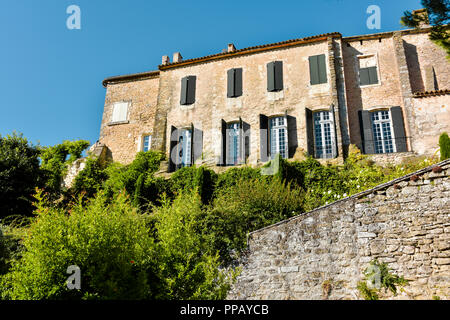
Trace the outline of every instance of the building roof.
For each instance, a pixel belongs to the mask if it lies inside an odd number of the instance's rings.
[[[182,67],[188,65],[210,61],[229,58],[237,56],[256,53],[276,49],[290,47],[298,45],[323,41],[327,40],[329,38],[342,38],[345,42],[377,39],[385,37],[389,37],[393,36],[394,32],[387,32],[356,36],[344,37],[339,32],[333,32],[302,38],[293,39],[279,42],[256,46],[249,47],[233,51],[234,52],[223,52],[211,55],[174,62],[158,66],[158,70],[127,75],[110,77],[103,80],[102,84],[105,88],[108,84],[127,82],[137,80],[143,80],[159,76],[160,72],[161,71],[173,68]],[[422,29],[415,29],[401,30],[402,34],[424,33],[429,32],[432,28],[424,28]]]
[[[417,98],[421,98],[435,96],[446,95],[450,94],[450,89],[446,89],[442,90],[436,90],[432,91],[418,92],[414,93],[414,97]]]

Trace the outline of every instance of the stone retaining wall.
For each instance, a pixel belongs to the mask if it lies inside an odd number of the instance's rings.
[[[450,159],[439,164],[442,172],[433,172],[431,167],[406,176],[373,189],[249,234],[248,251],[241,264],[242,272],[227,299],[361,299],[357,288],[357,282],[362,280],[362,272],[375,257],[381,262],[386,262],[394,273],[405,277],[410,282],[398,296],[394,297],[390,294],[381,295],[386,299],[430,299],[434,296],[438,296],[442,299],[450,299]],[[324,290],[330,284],[331,290]]]

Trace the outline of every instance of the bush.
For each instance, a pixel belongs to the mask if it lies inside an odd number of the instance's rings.
[[[31,215],[34,209],[32,204],[33,200],[32,195],[36,187],[42,185],[42,175],[39,166],[39,161],[38,157],[39,153],[38,149],[31,144],[20,134],[13,133],[11,136],[0,137],[0,218],[12,215]]]
[[[443,133],[442,133],[439,139],[440,153],[440,160],[443,161],[450,158],[450,139],[447,133],[445,132]]]
[[[86,164],[84,169],[78,173],[70,190],[70,194],[77,195],[83,193],[89,198],[93,197],[101,188],[103,183],[106,179],[107,175],[104,170],[101,166],[97,158],[93,157],[88,157],[86,160]]]
[[[231,168],[224,172],[218,175],[215,186],[215,193],[219,193],[224,190],[235,185],[240,181],[245,180],[252,180],[261,178],[260,171],[259,169],[253,169],[255,168],[244,166],[246,167],[237,167]]]
[[[41,192],[36,195],[38,202],[37,218],[32,224],[24,240],[24,251],[21,259],[14,261],[10,272],[3,278],[4,296],[10,299],[92,299],[144,299],[152,296],[151,285],[147,280],[153,273],[155,257],[154,245],[147,226],[145,216],[138,214],[137,210],[131,207],[126,197],[122,194],[115,198],[110,204],[106,204],[105,196],[100,194],[86,205],[79,201],[67,210],[49,207]],[[81,290],[68,290],[66,286],[67,275],[66,270],[71,265],[78,265],[81,270]]]
[[[272,179],[256,179],[250,180],[242,179],[237,181],[237,183],[221,191],[208,209],[203,223],[205,224],[203,229],[207,232],[206,236],[212,247],[220,253],[221,259],[225,264],[229,263],[236,259],[239,253],[246,248],[246,237],[247,233],[264,227],[299,214],[303,212],[304,199],[302,190],[296,189],[291,189],[291,186],[277,178]]]
[[[157,209],[155,213],[157,236],[157,257],[161,272],[160,277],[163,286],[157,297],[161,299],[225,299],[231,282],[237,274],[233,272],[228,273],[219,270],[219,255],[208,244],[202,236],[203,232],[201,221],[203,215],[200,195],[194,189],[194,192],[181,192],[172,203],[164,201],[163,206]]]
[[[214,194],[215,186],[217,179],[217,174],[213,171],[202,166],[198,168],[194,166],[195,167],[185,167],[177,171],[171,176],[170,180],[170,184],[171,194],[174,195],[178,194],[183,191],[191,191],[196,190],[199,194],[203,204],[208,204],[212,199]]]

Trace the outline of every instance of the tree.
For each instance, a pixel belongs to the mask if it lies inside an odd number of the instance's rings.
[[[408,27],[419,28],[421,24],[428,24],[432,25],[430,36],[430,39],[438,45],[445,49],[447,53],[447,58],[450,59],[450,33],[448,25],[450,21],[450,0],[421,0],[422,5],[426,10],[427,14],[420,10],[412,12],[408,11],[404,11],[404,15],[401,19],[401,24]]]
[[[39,166],[39,152],[38,148],[29,143],[25,137],[21,134],[14,133],[5,137],[0,137],[0,218],[12,215],[31,215],[33,208],[32,201],[35,188],[41,184],[42,180],[41,172]]]
[[[450,139],[447,133],[445,132],[443,133],[442,133],[439,140],[440,152],[440,160],[443,161],[450,158]]]

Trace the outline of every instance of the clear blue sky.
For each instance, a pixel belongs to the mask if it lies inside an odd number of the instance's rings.
[[[388,31],[401,29],[399,21],[403,11],[421,8],[420,0],[318,0],[311,1],[297,0],[256,1],[250,0],[173,0],[167,1],[132,0],[0,0],[0,135],[4,136],[15,130],[23,133],[33,144],[53,145],[66,140],[87,139],[93,144],[98,138],[104,102],[105,90],[100,83],[105,77],[155,70],[161,62],[161,56],[180,51],[184,58],[193,58],[220,52],[229,43],[234,43],[237,48],[241,48],[330,32],[340,32],[346,36]],[[66,8],[73,3],[81,8],[81,30],[69,30],[66,26]],[[378,5],[381,9],[381,30],[369,30],[365,24],[369,15],[365,12],[369,5]]]

